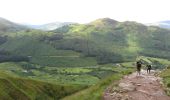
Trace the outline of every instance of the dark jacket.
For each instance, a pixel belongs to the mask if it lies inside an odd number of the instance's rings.
[[[147,65],[147,69],[151,69],[151,65]]]

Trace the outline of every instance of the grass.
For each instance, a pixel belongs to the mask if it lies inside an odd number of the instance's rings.
[[[94,86],[92,86],[89,88],[81,91],[70,96],[64,98],[61,100],[100,100],[102,98],[103,92],[106,87],[113,82],[113,80],[115,81],[120,79],[121,77],[121,75],[113,75],[113,76],[106,79]]]
[[[21,78],[10,76],[10,75],[3,72],[1,72],[0,75],[0,99],[11,100],[48,100],[56,100],[73,93],[79,90],[84,88],[83,86],[77,85],[58,85],[45,82],[33,80]]]
[[[168,67],[167,69],[162,71],[160,75],[163,79],[164,84],[166,92],[170,97],[170,68]]]
[[[42,66],[34,64],[30,64],[26,62],[15,63],[11,62],[8,62],[4,63],[0,63],[0,69],[9,73],[14,74],[12,75],[23,77],[32,79],[39,80],[56,84],[72,84],[87,85],[87,86],[95,84],[100,81],[100,79],[105,77],[108,75],[115,73],[116,72],[111,69],[110,70],[108,69],[106,70],[105,68],[97,65],[95,65],[99,67],[92,66],[82,67],[81,66],[77,67],[60,67]],[[112,67],[114,67],[113,65]]]
[[[100,97],[102,92],[112,80],[117,80],[123,75],[119,73],[126,73],[126,71],[124,68],[121,72],[120,69],[122,68],[116,68],[113,64],[82,67],[47,67],[49,66],[44,67],[37,65],[31,66],[27,73],[25,70],[26,70],[24,66],[29,64],[26,62],[15,63],[11,62],[7,62],[5,63],[0,63],[0,67],[1,71],[4,71],[4,73],[9,73],[6,75],[0,75],[0,77],[2,77],[6,79],[4,80],[9,80],[14,86],[9,85],[9,88],[10,86],[12,90],[8,89],[10,91],[8,91],[4,91],[3,87],[0,87],[0,90],[5,92],[2,92],[0,94],[1,97],[8,97],[12,99],[10,100],[15,99],[20,100],[19,96],[23,96],[24,97],[20,99],[28,100],[27,99],[29,100],[37,98],[42,100],[45,99],[52,100],[60,98],[70,94],[75,93],[74,92],[90,86],[91,89],[83,90],[88,92],[84,93],[93,93],[92,96],[95,95],[94,98],[97,98],[96,99]],[[17,94],[13,94],[16,96],[9,96],[9,93],[13,93],[11,91],[17,91],[14,93],[19,93]],[[2,86],[6,84],[4,83],[9,83],[6,81],[1,84],[1,79],[0,82],[0,86]],[[92,98],[90,94],[87,94],[88,96],[87,95],[88,98]],[[17,77],[23,77],[28,78],[30,79],[19,78]],[[6,88],[8,88],[8,85],[5,85],[7,86],[3,86]],[[113,76],[109,78],[105,78],[109,76]],[[109,75],[109,72],[113,72],[111,73]],[[94,92],[94,91],[98,91],[100,92]],[[11,77],[11,76],[15,76],[16,77]]]
[[[149,60],[150,63],[156,66],[157,69],[161,69],[162,70],[160,74],[160,77],[164,78],[163,79],[163,81],[166,93],[170,96],[170,66],[169,68],[170,64],[170,61],[166,59],[157,58],[147,57],[141,57],[147,61]]]
[[[7,62],[5,63],[0,63],[0,69],[9,73],[16,76],[28,78],[32,79],[39,80],[56,84],[72,84],[87,85],[87,86],[96,84],[98,82],[102,79],[106,78],[109,75],[111,75],[115,73],[119,73],[119,72],[123,73],[122,69],[123,70],[128,69],[125,67],[121,67],[117,66],[117,68],[115,64],[110,64],[90,66],[89,65],[87,66],[81,67],[83,66],[75,67],[77,66],[63,67],[57,67],[45,66],[41,66],[36,64],[32,64],[25,62],[15,63],[11,62]],[[83,64],[82,62],[81,64]]]
[[[111,84],[116,82],[121,79],[123,75],[131,73],[132,70],[127,70],[129,71],[123,71],[125,72],[124,74],[122,73],[112,74],[114,75],[109,76],[106,78],[102,80],[102,81],[95,85],[90,87],[90,88],[83,90],[74,94],[70,96],[68,96],[62,99],[63,100],[101,100],[102,98],[103,93],[106,88],[107,87]],[[116,86],[116,84],[112,85],[115,86]]]
[[[58,71],[56,72],[65,73],[76,74],[81,73],[85,73],[90,72],[93,70],[91,69],[83,68],[79,67],[65,68],[61,67],[61,68],[50,67],[46,67],[45,69],[50,70],[54,70],[54,69]]]
[[[78,56],[74,57],[75,56],[71,57],[66,57],[68,56],[64,57],[65,56],[61,57],[33,57],[31,60],[32,63],[38,64],[44,66],[59,67],[80,67],[93,66],[97,65],[97,60],[96,62],[95,58],[89,57],[76,57]]]
[[[134,64],[136,63],[132,62],[126,62],[117,64],[112,64],[100,65],[100,66],[104,71],[104,69],[107,70],[112,70],[118,72],[116,73],[115,73],[102,80],[98,83],[96,85],[92,86],[89,88],[76,93],[70,96],[68,96],[62,99],[63,100],[101,100],[103,95],[103,93],[106,88],[107,87],[111,84],[112,87],[116,87],[117,85],[117,80],[120,80],[122,76],[127,75],[125,74],[129,74],[134,71],[135,71]],[[168,88],[167,91],[167,92],[170,96],[170,68],[168,68],[168,69],[162,72],[161,75],[164,78],[164,82]],[[144,60],[148,61],[148,59],[150,63],[151,62],[154,66],[154,62],[156,61],[165,66],[169,64],[170,64],[170,60],[169,62],[167,59],[156,58],[148,57],[139,57],[142,58]],[[115,67],[112,67],[113,66]]]

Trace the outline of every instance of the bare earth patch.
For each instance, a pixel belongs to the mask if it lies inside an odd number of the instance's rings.
[[[136,73],[133,73],[127,76],[126,76],[121,80],[120,81],[118,86],[113,88],[114,87],[110,87],[107,89],[106,90],[103,96],[103,100],[170,100],[170,97],[166,95],[166,94],[162,86],[161,79],[160,77],[156,76],[155,75],[156,72],[154,71],[151,72],[151,74],[147,74],[143,69],[142,74],[143,75],[137,76]]]

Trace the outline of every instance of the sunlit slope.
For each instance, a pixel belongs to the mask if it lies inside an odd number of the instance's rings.
[[[134,61],[137,56],[141,55],[146,56],[157,57],[170,58],[170,51],[169,53],[170,45],[170,31],[168,30],[157,27],[149,27],[139,23],[133,22],[120,22],[107,18],[102,19],[98,19],[90,23],[86,24],[77,24],[67,25],[50,32],[46,32],[35,30],[28,30],[11,34],[7,34],[7,37],[2,37],[2,44],[1,42],[0,50],[3,50],[15,55],[30,56],[28,57],[35,56],[31,60],[39,64],[39,63],[52,59],[56,59],[54,62],[60,58],[57,56],[65,56],[62,60],[78,57],[93,57],[99,64],[120,62],[127,61]],[[66,58],[68,53],[69,52],[73,53],[70,58]],[[42,59],[41,62],[37,60]]]
[[[60,98],[75,92],[76,91],[80,90],[82,87],[74,85],[70,86],[69,85],[67,86],[56,85],[44,82],[38,81],[27,79],[20,78],[9,76],[11,75],[6,74],[3,72],[1,72],[0,77],[0,99],[3,100],[48,100],[56,100]]]
[[[136,56],[141,55],[149,56],[160,57],[170,58],[169,54],[170,44],[168,41],[170,41],[170,31],[168,30],[157,27],[149,27],[139,23],[133,22],[118,22],[114,20],[107,18],[103,18],[105,19],[99,19],[88,24],[77,24],[73,25],[65,26],[54,31],[55,32],[63,35],[63,39],[57,40],[51,40],[56,47],[62,49],[69,49],[81,52],[86,55],[89,56],[96,56],[101,63],[115,61],[121,61],[128,60],[136,58]],[[106,59],[102,58],[107,55]]]

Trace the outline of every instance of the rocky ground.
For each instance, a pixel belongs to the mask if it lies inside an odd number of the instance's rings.
[[[120,81],[117,87],[108,87],[105,92],[103,98],[103,100],[170,100],[170,97],[166,95],[166,94],[162,86],[162,83],[161,78],[155,75],[157,73],[154,71],[152,71],[151,74],[147,74],[145,70],[142,70],[142,74],[139,76],[137,76],[135,72],[127,76],[126,76],[121,80]]]

